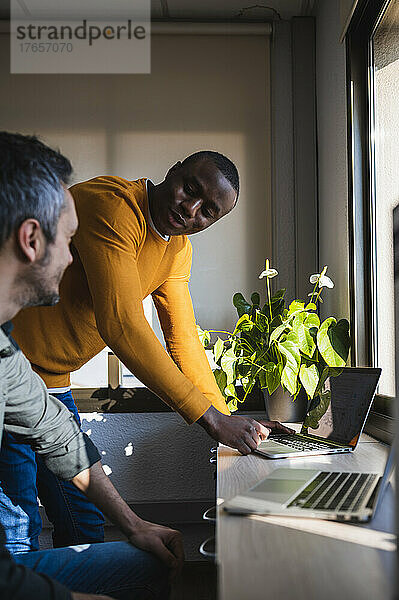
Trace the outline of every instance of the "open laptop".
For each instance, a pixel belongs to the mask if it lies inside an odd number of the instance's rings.
[[[324,519],[328,520],[362,522],[369,521],[375,514],[392,473],[394,462],[394,447],[392,446],[388,456],[383,475],[365,472],[325,471],[305,469],[287,468],[276,469],[267,477],[246,492],[241,494],[226,502],[222,506],[227,512],[237,514],[267,514]]]
[[[371,407],[377,385],[381,372],[380,368],[356,368],[346,367],[339,376],[327,379],[325,389],[321,399],[315,399],[311,403],[300,432],[296,434],[278,434],[272,435],[258,446],[254,453],[273,459],[311,456],[325,454],[352,452],[356,447]]]

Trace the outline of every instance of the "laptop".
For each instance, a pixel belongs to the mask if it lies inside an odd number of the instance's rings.
[[[356,447],[370,410],[381,372],[381,368],[356,368],[346,367],[339,376],[328,378],[321,399],[315,398],[311,402],[300,432],[296,434],[275,434],[260,443],[254,453],[272,459],[289,458],[350,452],[354,451]]]
[[[394,462],[394,446],[392,446],[387,459],[383,475],[365,472],[325,471],[305,469],[287,468],[276,469],[267,477],[246,492],[233,498],[222,505],[225,511],[235,514],[264,514],[314,518],[341,521],[364,522],[371,520],[376,512],[393,470]]]

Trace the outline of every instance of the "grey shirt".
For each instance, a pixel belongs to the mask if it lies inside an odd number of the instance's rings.
[[[82,432],[70,411],[56,398],[48,394],[45,384],[38,375],[33,372],[29,363],[10,336],[10,323],[0,326],[0,443],[3,429],[11,433],[19,442],[27,444],[42,457],[49,469],[58,476],[64,479],[70,479],[100,460],[98,451],[87,435]],[[42,600],[63,600],[71,597],[69,591],[63,586],[42,575],[37,574],[30,570],[15,564],[3,545],[0,531],[0,599],[27,600],[33,597],[38,597]]]

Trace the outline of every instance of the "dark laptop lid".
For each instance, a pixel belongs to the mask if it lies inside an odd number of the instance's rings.
[[[346,367],[339,376],[327,378],[326,387],[327,393],[323,394],[321,401],[317,398],[312,401],[306,417],[302,426],[301,433],[315,436],[320,439],[327,439],[332,442],[355,447],[361,433],[370,409],[381,372],[380,368],[356,368]]]

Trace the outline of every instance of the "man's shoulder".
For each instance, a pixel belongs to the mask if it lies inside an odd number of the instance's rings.
[[[146,193],[146,178],[131,181],[117,176],[102,175],[76,184],[70,187],[70,191],[77,205],[89,203],[92,207],[93,203],[109,205],[120,203],[121,201],[131,205],[136,205],[144,208]]]
[[[128,227],[145,229],[145,225],[147,210],[146,179],[131,181],[115,176],[101,176],[76,184],[69,189],[74,199],[80,224],[85,228],[90,223],[94,226],[94,221],[110,223],[116,225],[118,230],[124,224]]]

